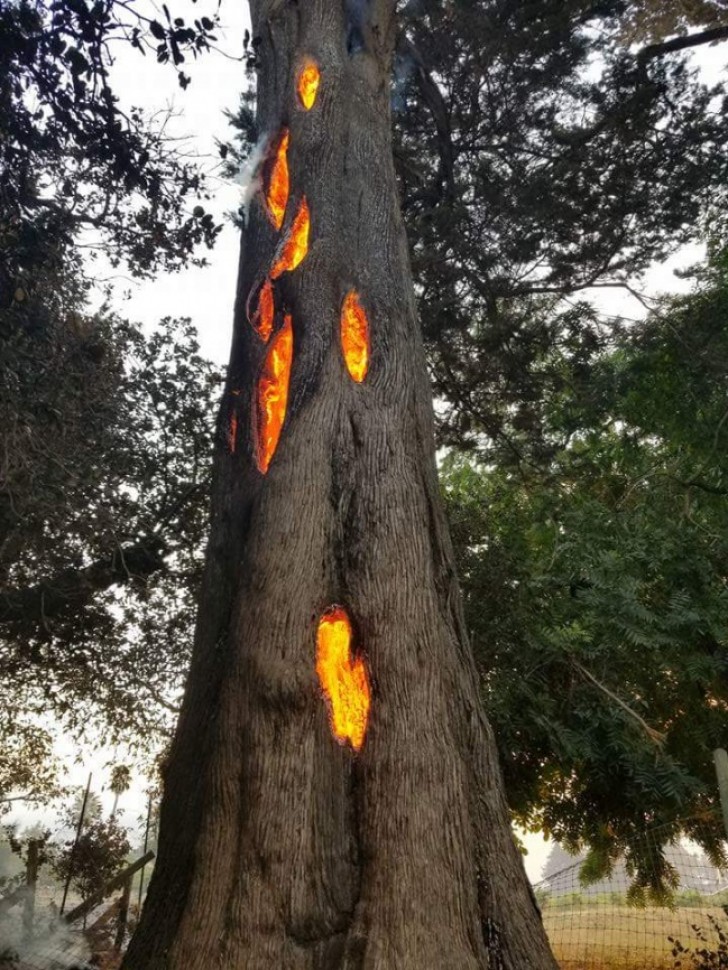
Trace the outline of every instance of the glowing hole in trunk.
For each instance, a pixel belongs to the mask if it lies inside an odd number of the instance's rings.
[[[341,344],[345,362],[350,375],[354,381],[361,383],[367,375],[369,359],[369,327],[366,312],[360,303],[356,292],[352,289],[347,295],[342,306],[341,319]]]
[[[267,343],[273,330],[275,310],[273,287],[271,280],[267,278],[258,293],[257,305],[253,314],[249,319],[252,325],[263,341]]]
[[[286,413],[293,345],[292,320],[291,315],[285,315],[283,326],[273,338],[265,358],[257,389],[256,424],[257,461],[260,472],[266,473],[278,444]]]
[[[320,82],[320,72],[316,63],[311,60],[307,60],[298,75],[297,86],[298,95],[302,105],[306,110],[310,110],[313,106],[315,102]]]
[[[271,278],[276,278],[285,272],[294,270],[304,259],[308,251],[310,227],[310,216],[308,204],[304,196],[302,200],[290,230],[285,240],[281,254],[274,266],[271,273]]]
[[[350,743],[357,752],[361,749],[366,732],[371,698],[369,680],[364,662],[361,657],[352,658],[352,627],[346,611],[341,606],[332,606],[322,617],[319,623],[317,637],[316,671],[329,708],[329,718],[333,734],[340,743]]]
[[[266,200],[272,221],[277,229],[281,228],[283,221],[289,193],[289,177],[287,155],[289,140],[289,130],[284,128],[274,148],[274,155],[270,170],[268,188],[266,194]]]

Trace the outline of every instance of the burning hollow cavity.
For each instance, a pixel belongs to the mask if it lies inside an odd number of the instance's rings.
[[[274,145],[272,161],[269,165],[269,175],[266,196],[266,202],[271,219],[276,229],[280,229],[282,225],[289,194],[289,174],[287,156],[289,141],[289,129],[283,128]]]
[[[292,318],[287,313],[282,327],[271,341],[258,382],[255,416],[255,435],[257,450],[257,461],[260,472],[266,473],[277,447],[286,414],[293,346]]]
[[[371,698],[369,680],[364,662],[361,657],[352,658],[352,627],[347,612],[340,606],[332,606],[320,619],[317,636],[316,671],[329,708],[329,719],[334,737],[342,744],[348,742],[357,752],[361,749],[366,732]]]
[[[301,103],[305,110],[310,110],[314,105],[317,95],[320,82],[320,71],[316,63],[312,59],[307,59],[304,63],[298,75],[297,82],[297,92]]]
[[[283,273],[294,269],[300,264],[307,254],[308,250],[310,229],[310,214],[308,205],[304,196],[301,201],[299,208],[292,225],[283,245],[282,251],[271,272],[271,278],[275,279]]]
[[[342,350],[345,362],[350,375],[355,382],[361,383],[367,375],[369,359],[369,326],[366,312],[359,301],[357,293],[351,289],[346,296],[342,307],[340,325],[340,334]]]

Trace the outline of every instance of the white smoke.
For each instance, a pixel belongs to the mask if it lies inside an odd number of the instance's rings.
[[[263,133],[260,137],[248,156],[241,165],[235,179],[240,188],[241,198],[241,212],[243,217],[247,223],[249,206],[253,197],[262,187],[262,164],[269,149],[270,137],[267,133]]]
[[[22,905],[17,905],[0,915],[0,965],[10,970],[19,964],[30,970],[48,970],[52,967],[74,970],[87,967],[91,952],[80,927],[70,925],[58,917],[54,911],[36,912],[33,922],[32,937],[26,934],[22,916]]]

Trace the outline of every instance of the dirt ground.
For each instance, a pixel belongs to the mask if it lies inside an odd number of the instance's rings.
[[[672,910],[662,907],[639,908],[617,905],[588,905],[570,909],[551,908],[546,906],[543,913],[544,921],[554,952],[563,970],[673,970],[674,964],[669,937],[675,937],[685,946],[699,943],[692,926],[696,924],[704,929],[709,941],[714,935],[706,918],[709,913],[725,923],[726,916],[719,907],[709,910],[677,906]],[[683,960],[683,968],[689,967],[689,963]]]

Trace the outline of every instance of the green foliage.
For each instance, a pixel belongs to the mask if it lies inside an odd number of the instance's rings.
[[[191,204],[206,193],[202,172],[167,138],[162,125],[155,126],[136,109],[123,110],[108,78],[113,47],[127,41],[142,52],[155,40],[159,60],[173,59],[178,65],[184,47],[196,53],[207,48],[214,22],[204,17],[192,27],[179,18],[162,25],[143,16],[137,5],[112,0],[41,3],[34,0],[0,3],[0,75],[4,80],[0,95],[0,173],[2,177],[2,205],[0,213],[0,307],[24,298],[42,279],[70,264],[81,266],[75,243],[81,230],[93,231],[95,244],[91,257],[101,248],[115,265],[125,259],[135,274],[150,274],[157,268],[175,269],[189,261],[200,244],[212,246],[219,229],[202,207]]]
[[[150,338],[118,318],[73,316],[70,320],[27,316],[11,331],[0,355],[0,408],[3,414],[4,472],[0,489],[0,567],[4,592],[0,610],[0,691],[7,700],[0,716],[1,746],[15,767],[0,765],[2,790],[23,788],[22,765],[33,745],[39,755],[28,760],[27,782],[33,784],[44,736],[38,721],[52,713],[66,730],[99,732],[112,742],[130,731],[133,743],[142,744],[166,723],[187,662],[194,608],[194,593],[202,562],[210,468],[211,437],[220,379],[214,368],[200,357],[190,321],[165,321]]]
[[[131,849],[125,830],[112,817],[106,820],[98,819],[92,822],[84,831],[75,845],[72,840],[68,841],[52,862],[53,870],[60,881],[65,882],[70,875],[71,883],[84,900],[98,892],[123,868]]]
[[[200,247],[213,245],[219,229],[200,204],[207,192],[201,170],[164,133],[164,127],[121,105],[111,85],[109,67],[116,44],[124,43],[174,65],[182,88],[189,82],[179,65],[206,50],[215,39],[216,13],[188,21],[162,6],[163,20],[150,19],[138,4],[113,1],[0,2],[0,437],[0,790],[39,796],[50,793],[48,717],[65,730],[115,742],[123,732],[141,744],[166,725],[188,652],[195,583],[200,569],[206,516],[211,430],[219,377],[199,353],[190,322],[165,320],[151,338],[104,308],[92,316],[86,306],[94,260],[101,252],[114,265],[124,262],[133,274],[143,276],[197,262]]]
[[[724,87],[706,90],[681,54],[645,59],[625,47],[624,34],[646,5],[640,3],[549,0],[539,3],[498,0],[450,3],[445,13],[437,0],[421,0],[406,6],[395,103],[395,159],[402,189],[404,215],[412,245],[412,261],[436,394],[441,401],[441,436],[443,443],[477,445],[478,433],[486,432],[504,452],[510,447],[510,409],[538,441],[538,402],[558,389],[563,377],[545,348],[557,345],[577,359],[587,357],[604,332],[582,307],[566,313],[560,298],[590,286],[612,286],[628,280],[700,234],[708,211],[726,207],[728,123]]]
[[[596,349],[586,362],[587,381],[567,348],[547,347],[548,362],[565,377],[559,392],[539,401],[539,447],[531,447],[530,429],[515,428],[510,462],[502,450],[496,467],[486,438],[481,459],[452,454],[445,465],[444,484],[466,600],[466,611],[501,752],[511,806],[522,825],[542,829],[570,847],[590,846],[585,875],[592,881],[607,873],[617,854],[626,849],[635,894],[669,891],[674,875],[664,856],[640,838],[645,829],[659,826],[658,848],[683,829],[719,860],[718,806],[711,752],[724,741],[728,727],[728,590],[724,568],[728,552],[728,424],[724,389],[728,380],[728,278],[724,251],[700,275],[694,294],[667,300],[644,323],[614,336],[611,349]]]

